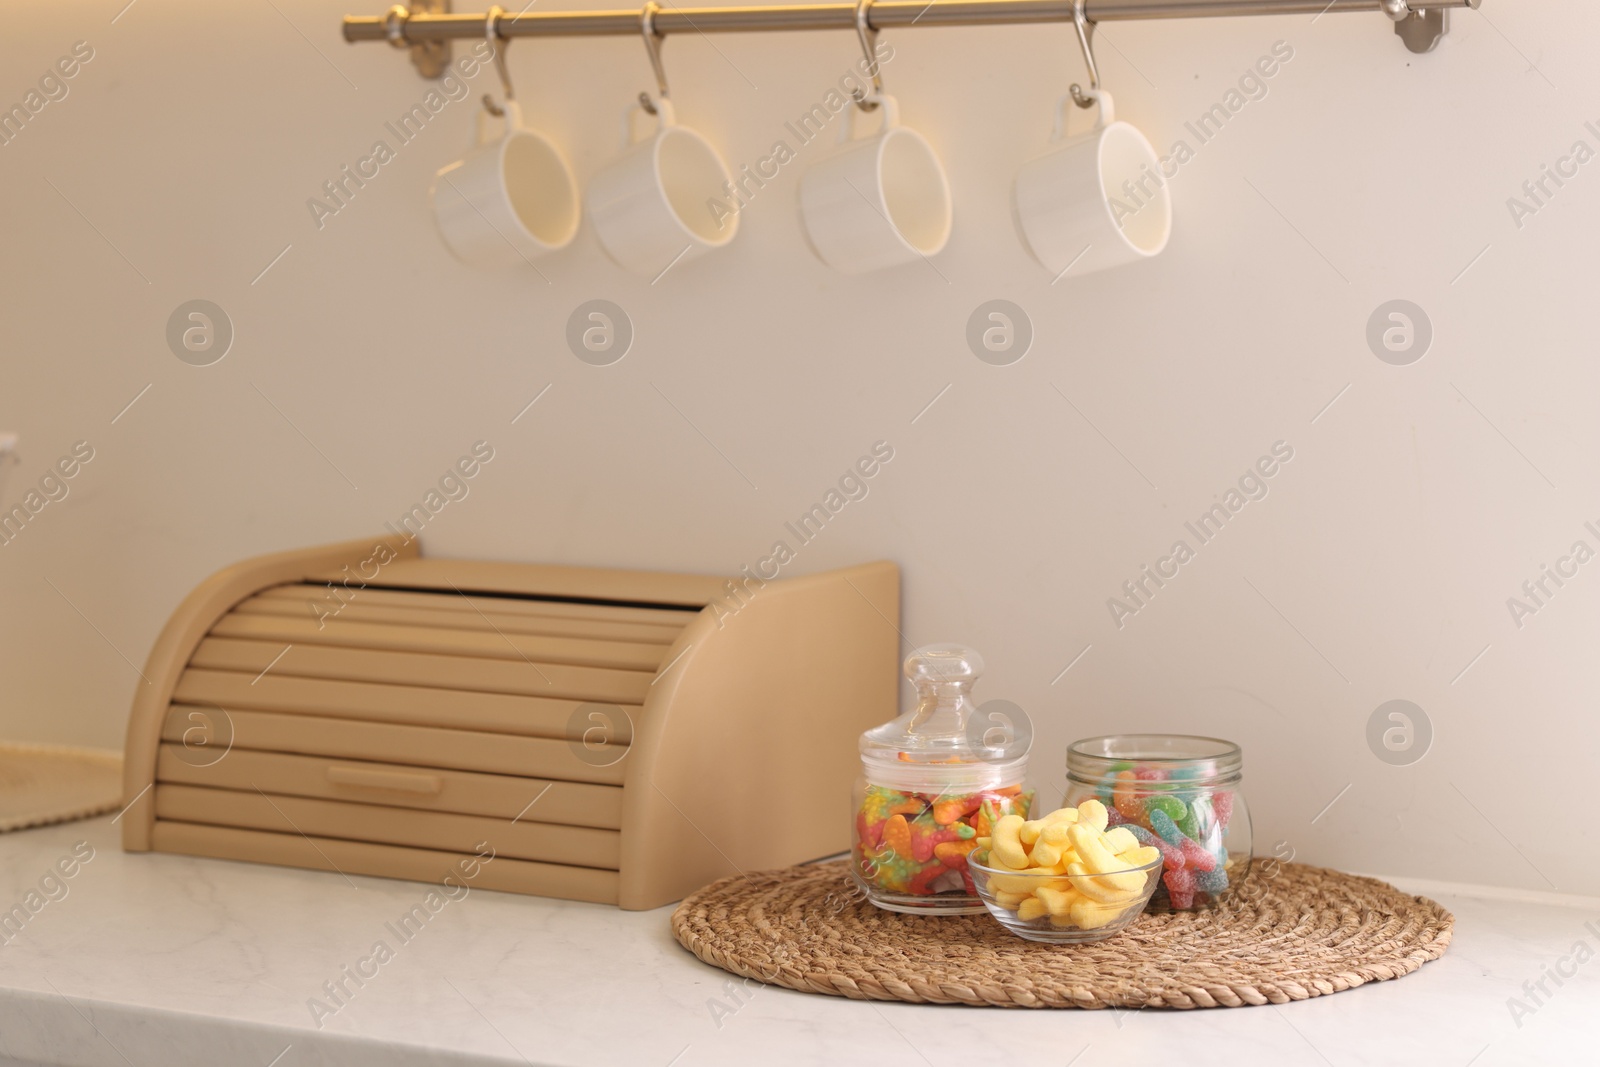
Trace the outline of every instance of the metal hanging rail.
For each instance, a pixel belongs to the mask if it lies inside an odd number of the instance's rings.
[[[1085,15],[1090,22],[1152,19],[1363,12],[1387,14],[1411,51],[1428,51],[1443,32],[1449,8],[1477,8],[1482,0],[1436,0],[1414,5],[1405,0],[1086,0]],[[664,7],[654,18],[655,31],[660,35],[793,30],[854,30],[856,6],[853,2],[719,7]],[[869,9],[872,29],[912,26],[957,26],[1073,22],[1075,0],[876,0]],[[423,0],[414,11],[398,5],[382,16],[345,16],[342,34],[348,42],[387,41],[398,47],[437,47],[452,39],[483,39],[487,14],[429,13],[434,4],[441,13],[448,6],[440,0]],[[636,36],[640,31],[640,11],[630,10],[504,14],[498,21],[498,36],[505,38],[559,36]]]

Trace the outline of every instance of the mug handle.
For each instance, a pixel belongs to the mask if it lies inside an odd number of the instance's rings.
[[[627,148],[637,142],[633,134],[633,119],[635,114],[649,114],[638,101],[627,106],[622,114],[622,147]],[[657,108],[658,130],[676,125],[675,112],[671,101],[663,98],[653,98],[652,103]]]
[[[1097,115],[1095,129],[1102,129],[1115,121],[1114,104],[1111,94],[1106,89],[1090,89],[1084,93],[1095,100]],[[1057,141],[1064,139],[1067,123],[1068,105],[1076,106],[1070,93],[1061,97],[1057,104],[1054,128],[1050,140]]]
[[[524,128],[520,106],[515,100],[502,101],[502,118],[499,137],[504,137]],[[486,109],[480,108],[477,113],[476,146],[480,146],[496,139],[493,132],[496,117]]]
[[[894,97],[887,94],[874,92],[866,96],[864,100],[877,102],[884,122],[878,133],[883,133],[899,125],[897,102]],[[841,125],[837,143],[842,145],[851,139],[854,116],[859,109],[852,100],[850,108],[851,115]]]

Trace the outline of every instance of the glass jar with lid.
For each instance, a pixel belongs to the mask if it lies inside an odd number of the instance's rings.
[[[924,914],[967,914],[985,911],[967,868],[966,857],[1001,816],[1014,813],[1026,816],[1033,796],[1025,787],[1025,770],[1031,731],[1019,708],[1011,715],[973,705],[970,692],[985,663],[975,651],[958,645],[934,645],[918,649],[905,660],[904,673],[917,691],[917,705],[902,716],[862,734],[859,746],[863,770],[852,796],[855,815],[851,870],[854,881],[872,903],[887,910]]]
[[[1234,742],[1199,736],[1150,734],[1102,736],[1078,741],[1069,747],[1067,758],[1068,786],[1065,803],[1072,806],[1094,796],[1106,806],[1110,825],[1126,825],[1143,844],[1156,846],[1164,856],[1163,875],[1151,904],[1183,911],[1210,906],[1237,889],[1249,874],[1252,848],[1250,815],[1242,791],[1242,752]]]

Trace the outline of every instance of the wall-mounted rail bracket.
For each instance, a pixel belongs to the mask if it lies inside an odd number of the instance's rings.
[[[1449,23],[1449,9],[1444,7],[1431,6],[1410,8],[1405,16],[1395,22],[1394,29],[1410,52],[1420,54],[1432,51],[1448,31]]]

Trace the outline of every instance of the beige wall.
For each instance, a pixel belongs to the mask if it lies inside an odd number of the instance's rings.
[[[1044,145],[1052,102],[1081,69],[1066,27],[890,31],[889,88],[946,159],[957,204],[955,237],[937,260],[854,281],[830,274],[805,248],[795,206],[796,176],[821,149],[812,145],[750,204],[733,247],[647,284],[605,261],[587,225],[572,249],[531,270],[474,273],[451,260],[426,209],[430,176],[469,142],[473,98],[451,104],[320,230],[305,203],[428,90],[400,54],[339,40],[341,4],[314,0],[245,5],[148,0],[80,5],[14,4],[0,46],[0,104],[12,104],[79,40],[94,56],[0,153],[1,427],[24,438],[8,506],[81,440],[95,456],[0,554],[0,736],[116,746],[147,649],[174,603],[208,571],[263,551],[368,534],[410,508],[475,441],[489,441],[495,458],[426,531],[430,553],[717,572],[751,564],[877,440],[895,457],[791,564],[794,574],[884,556],[906,568],[906,639],[969,641],[992,665],[979,695],[1016,700],[1037,722],[1036,775],[1049,793],[1070,739],[1104,731],[1187,730],[1244,743],[1261,849],[1352,868],[1574,892],[1600,892],[1590,776],[1600,754],[1594,640],[1600,615],[1600,561],[1587,564],[1518,628],[1506,601],[1600,523],[1593,315],[1600,162],[1589,163],[1519,228],[1506,202],[1600,120],[1599,13],[1577,0],[1469,11],[1434,55],[1411,56],[1379,15],[1111,25],[1101,38],[1101,63],[1120,110],[1165,150],[1181,137],[1197,150],[1171,184],[1178,218],[1169,253],[1141,267],[1053,284],[1020,247],[1008,215],[1009,176]],[[857,57],[841,33],[670,39],[665,52],[680,113],[738,162],[755,162]],[[588,177],[615,149],[619,110],[650,78],[637,41],[518,42],[510,57],[526,109]],[[1294,457],[1144,608],[1118,628],[1106,603],[1279,440]],[[628,357],[608,368],[580,363],[563,341],[568,314],[596,297],[625,307],[638,334]],[[194,297],[223,306],[238,334],[225,360],[201,369],[178,361],[163,337],[172,310]],[[1037,335],[1027,357],[1007,368],[980,363],[964,341],[968,315],[995,297],[1025,308]],[[1374,308],[1399,297],[1425,308],[1435,336],[1426,358],[1406,367],[1379,362],[1364,338]],[[1420,705],[1435,733],[1425,759],[1392,767],[1368,749],[1367,720],[1392,698]],[[1204,146],[1184,130],[1280,40],[1295,56]]]

